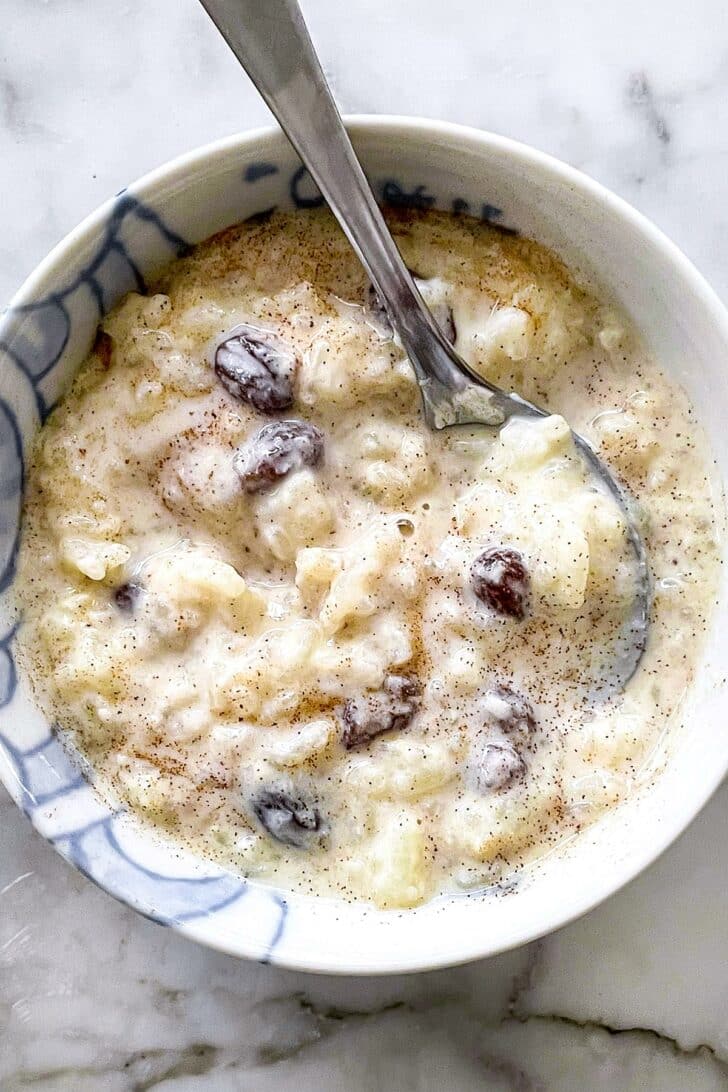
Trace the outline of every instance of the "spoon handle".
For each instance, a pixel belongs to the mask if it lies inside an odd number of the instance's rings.
[[[452,360],[452,351],[424,304],[385,223],[341,119],[296,0],[201,0],[202,4],[270,108],[309,171],[367,271],[388,312],[417,375],[427,402],[437,402],[438,387],[446,388],[450,395],[471,385],[469,378]]]

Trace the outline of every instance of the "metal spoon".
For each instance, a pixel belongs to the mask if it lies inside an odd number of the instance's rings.
[[[385,223],[349,139],[322,70],[296,0],[200,0],[203,5],[281,125],[318,186],[372,280],[413,367],[422,393],[426,421],[435,430],[463,424],[502,425],[512,417],[547,417],[549,413],[514,394],[506,392],[474,374],[446,340],[421,297]],[[584,438],[572,432],[574,443],[592,473],[611,494],[625,518],[627,538],[635,556],[635,591],[632,611],[617,642],[616,658],[607,692],[623,688],[635,672],[646,646],[651,598],[651,586],[645,546],[624,491]]]

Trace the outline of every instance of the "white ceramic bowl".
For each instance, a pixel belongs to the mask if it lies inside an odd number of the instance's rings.
[[[39,422],[60,395],[89,348],[100,315],[189,244],[273,205],[315,206],[321,199],[279,131],[266,130],[224,140],[185,156],[143,178],[92,215],[56,247],[25,284],[0,322],[0,635],[0,776],[35,826],[72,863],[119,900],[201,942],[238,955],[314,971],[370,973],[425,969],[490,955],[538,937],[591,908],[645,868],[679,834],[711,795],[728,768],[728,734],[724,726],[724,693],[728,672],[727,603],[723,588],[702,668],[685,708],[684,729],[677,732],[656,782],[544,862],[510,892],[443,897],[417,910],[396,912],[284,893],[245,881],[188,855],[174,852],[131,818],[102,804],[68,758],[15,674],[12,587],[24,466]],[[380,117],[351,119],[350,132],[377,192],[390,201],[465,210],[519,230],[555,249],[584,278],[594,277],[624,305],[667,371],[687,389],[711,437],[721,479],[728,470],[728,318],[720,302],[682,253],[638,213],[589,178],[530,148],[487,133],[429,121]]]

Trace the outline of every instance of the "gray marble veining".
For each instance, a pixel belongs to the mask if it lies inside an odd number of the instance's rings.
[[[728,1088],[728,788],[724,786],[682,840],[643,876],[590,915],[534,946],[469,966],[417,976],[357,981],[309,976],[239,962],[196,947],[114,903],[61,861],[0,792],[0,1087],[5,1092],[121,1092],[248,1089],[428,1089],[559,1090],[715,1090]],[[672,236],[728,299],[728,48],[721,2],[700,0],[690,6],[628,3],[536,5],[524,0],[484,8],[477,0],[456,3],[303,0],[306,12],[339,101],[345,110],[423,114],[493,129],[537,145],[591,173],[644,211]],[[226,133],[267,123],[268,115],[194,0],[39,3],[5,0],[0,48],[0,157],[3,200],[0,212],[0,299],[3,303],[53,243],[102,200],[165,159]]]

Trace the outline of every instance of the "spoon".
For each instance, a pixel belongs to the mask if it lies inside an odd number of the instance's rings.
[[[430,428],[438,430],[455,425],[480,424],[500,427],[512,417],[548,417],[550,413],[515,394],[506,392],[475,374],[454,350],[427,309],[389,231],[346,132],[296,0],[201,0],[202,4],[270,108],[323,195],[369,275],[414,370],[421,391],[425,417]],[[647,642],[651,588],[645,545],[631,511],[629,498],[586,440],[572,431],[574,444],[589,469],[616,502],[624,518],[628,541],[635,558],[635,587],[632,608],[618,638],[608,686],[599,689],[602,697],[623,689],[637,669]]]

